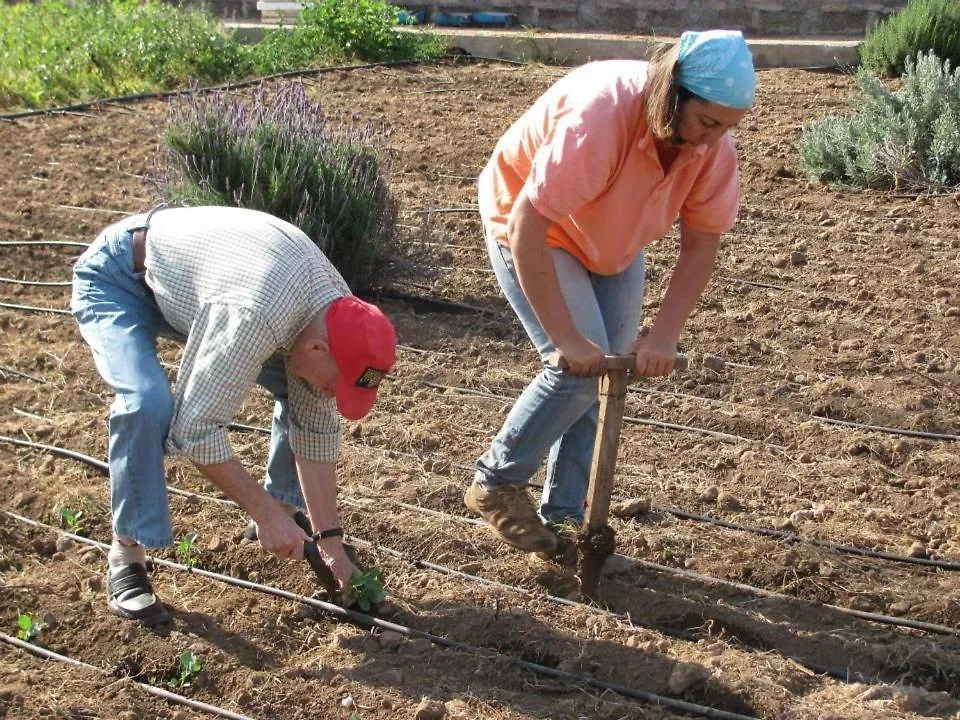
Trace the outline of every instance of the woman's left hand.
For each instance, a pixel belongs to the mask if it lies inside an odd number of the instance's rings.
[[[631,350],[636,356],[635,372],[638,376],[651,377],[668,375],[673,370],[677,354],[677,347],[678,337],[671,335],[658,335],[655,330],[639,338],[633,343]]]

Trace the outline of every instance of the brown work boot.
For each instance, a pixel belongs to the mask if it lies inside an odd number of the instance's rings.
[[[464,502],[469,509],[481,516],[503,540],[519,549],[530,552],[555,552],[557,545],[557,536],[543,525],[525,488],[520,486],[505,484],[488,489],[474,481],[464,495]]]
[[[551,552],[535,552],[534,555],[540,560],[568,568],[576,568],[579,561],[579,554],[577,546],[577,540],[579,529],[577,525],[571,521],[555,523],[550,523],[546,526],[557,538],[556,548]]]

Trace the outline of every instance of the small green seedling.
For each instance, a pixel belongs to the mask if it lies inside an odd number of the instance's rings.
[[[199,552],[196,547],[196,541],[199,535],[194,532],[190,532],[179,540],[176,547],[176,554],[181,560],[183,564],[190,568],[195,567],[197,563]]]
[[[18,627],[17,638],[25,642],[30,642],[39,634],[43,627],[41,623],[35,622],[31,615],[21,612],[18,616]]]
[[[179,689],[190,686],[202,668],[202,667],[193,651],[185,650],[179,656],[179,669],[177,677],[169,681],[168,684],[171,688]]]
[[[364,611],[368,611],[373,607],[381,603],[386,597],[381,570],[375,567],[366,572],[355,570],[351,577],[349,586],[351,591],[356,598],[359,608]]]
[[[81,536],[84,532],[81,522],[84,515],[83,510],[73,510],[68,506],[64,505],[60,510],[61,524],[63,526],[71,532]]]

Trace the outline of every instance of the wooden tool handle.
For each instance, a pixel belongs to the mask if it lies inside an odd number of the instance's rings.
[[[615,354],[604,355],[603,364],[603,371],[614,370],[625,370],[629,373],[633,372],[636,361],[636,355],[632,353],[619,355]],[[550,364],[563,369],[567,368],[567,361],[556,350],[547,357]],[[675,356],[673,371],[684,371],[688,369],[688,361],[687,356],[678,352]]]

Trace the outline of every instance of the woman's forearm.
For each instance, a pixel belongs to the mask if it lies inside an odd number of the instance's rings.
[[[654,323],[653,332],[666,336],[678,337],[683,327],[697,303],[713,272],[720,242],[720,235],[685,229],[682,233],[681,248],[677,263],[672,273],[668,288]]]

